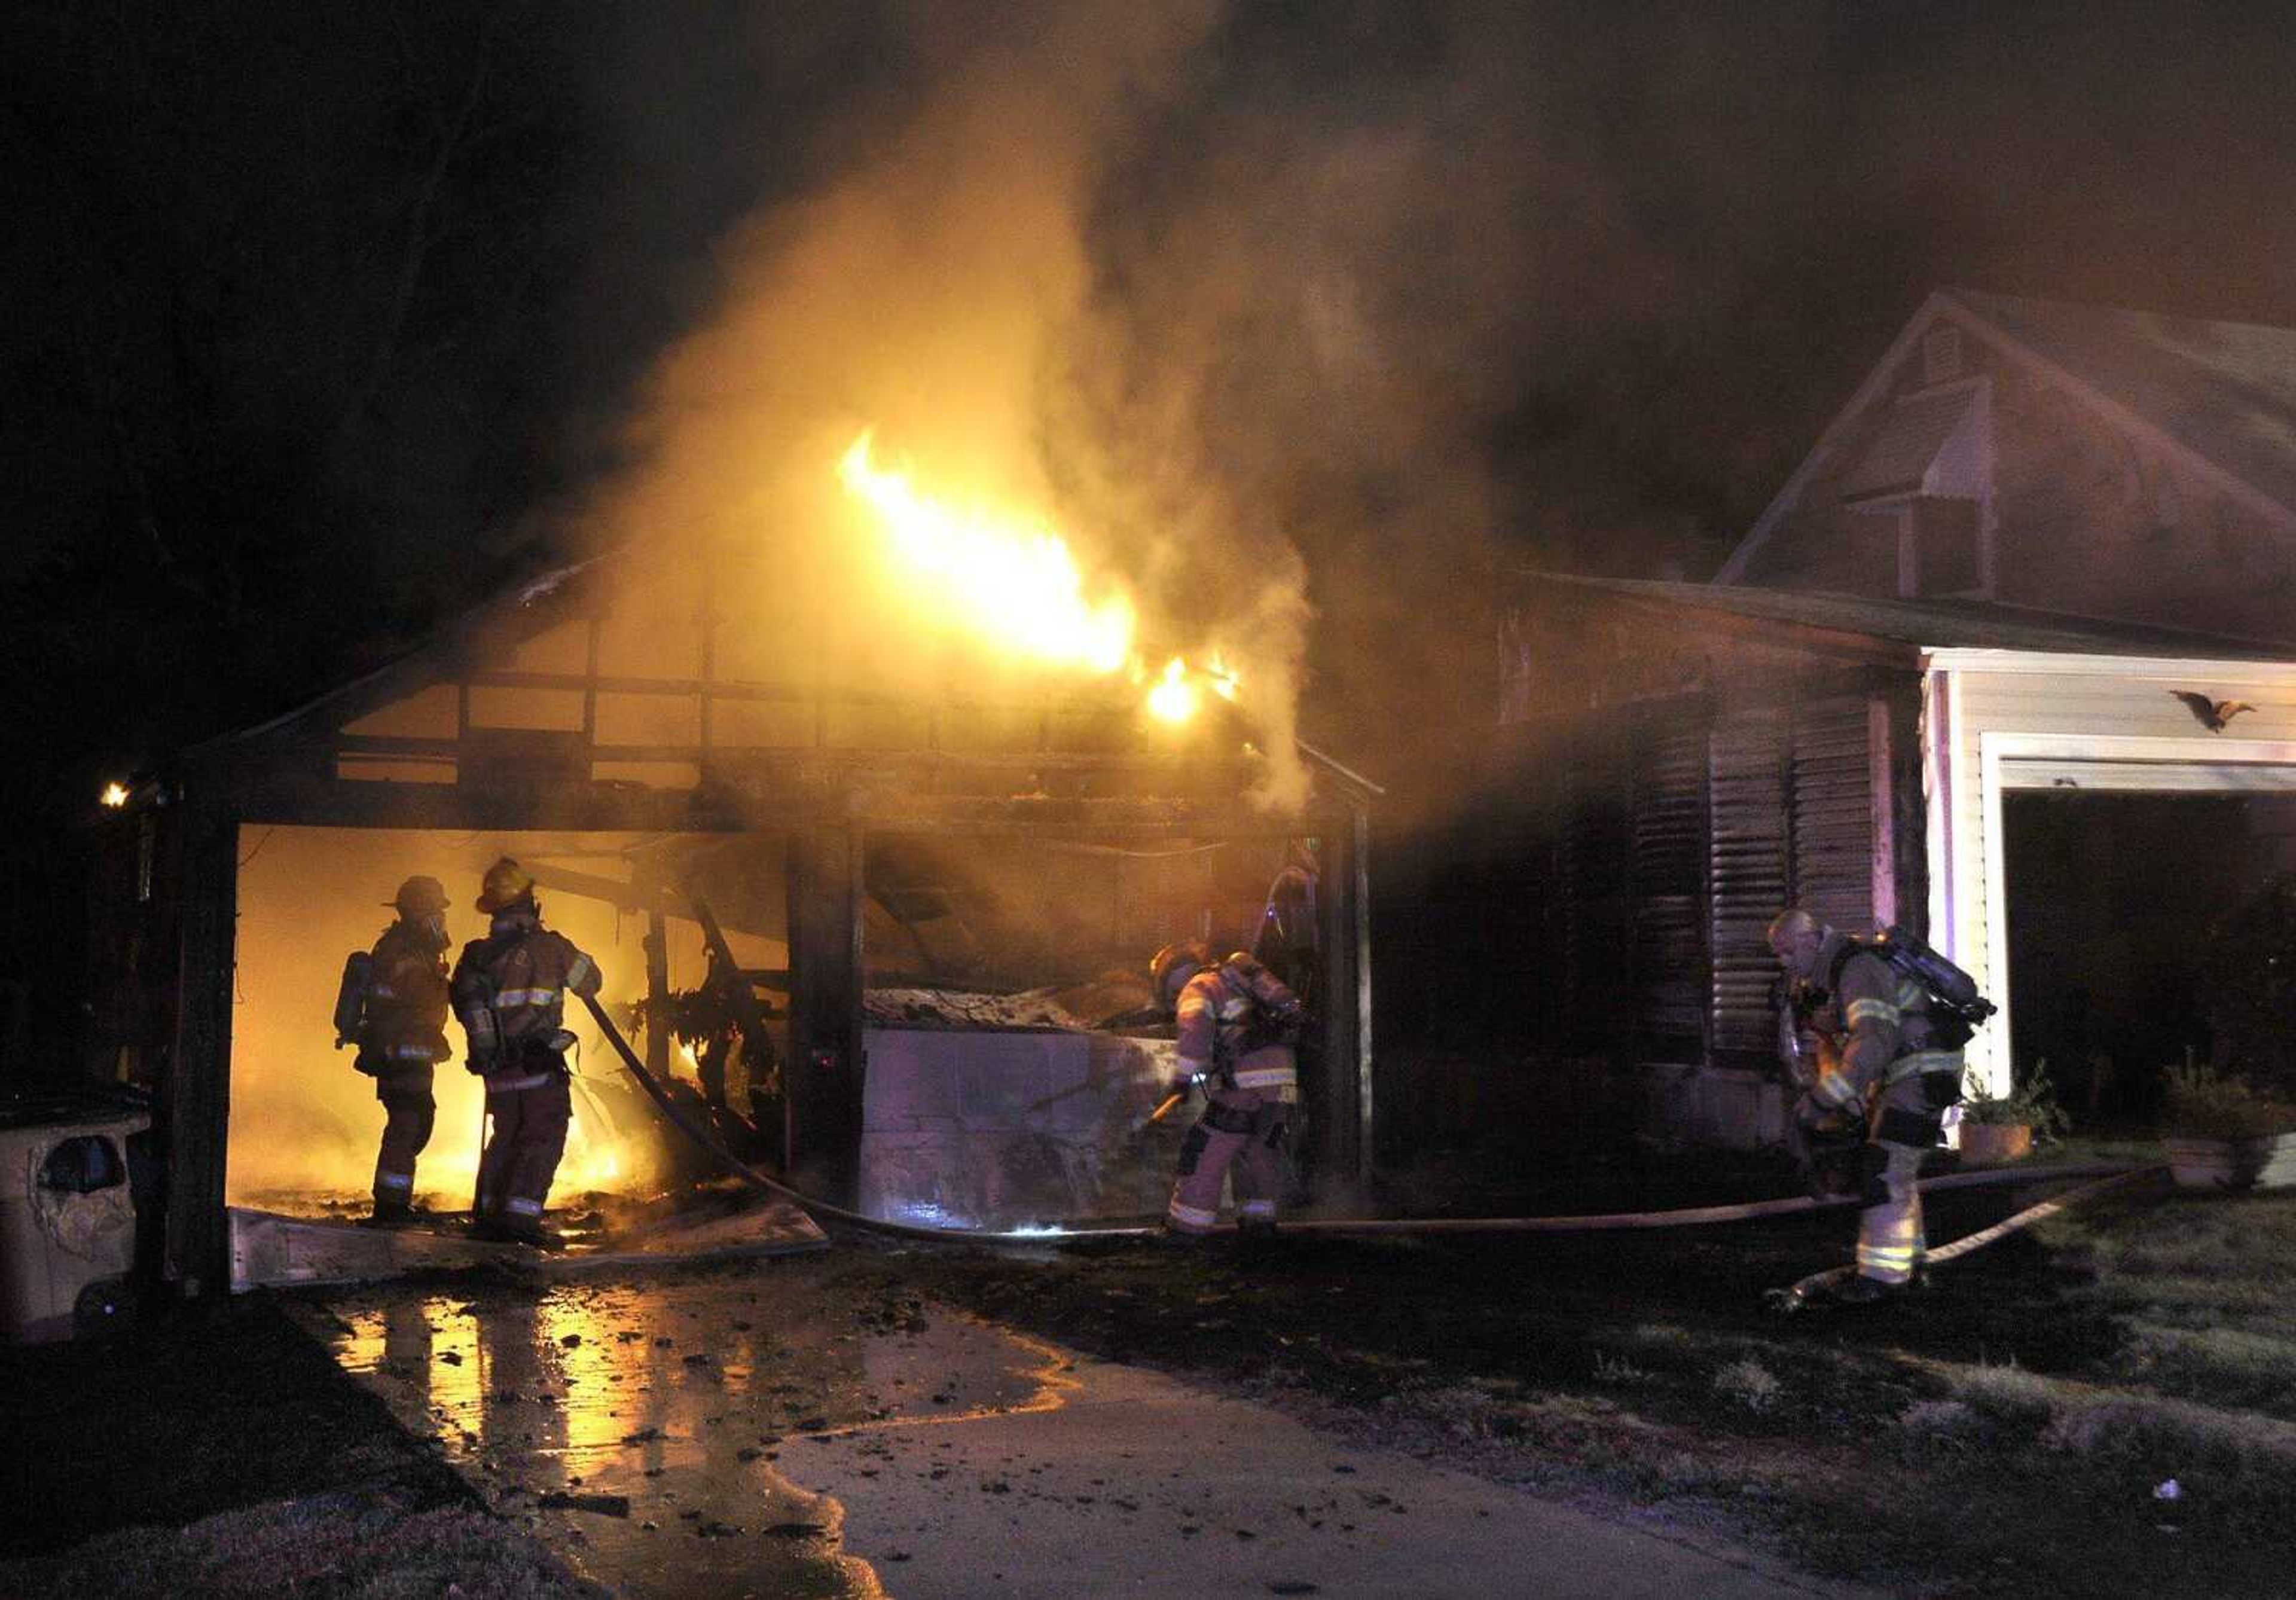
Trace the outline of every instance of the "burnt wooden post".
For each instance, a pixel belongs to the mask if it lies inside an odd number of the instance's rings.
[[[1323,1059],[1311,1107],[1313,1185],[1321,1198],[1348,1195],[1369,1175],[1373,1146],[1367,850],[1368,818],[1361,808],[1355,808],[1324,824],[1318,916],[1323,963]]]
[[[646,1063],[649,1071],[659,1079],[668,1075],[669,1057],[669,984],[667,921],[657,888],[647,913],[647,933],[644,939],[647,981]]]
[[[788,1111],[788,1170],[800,1188],[834,1203],[850,1205],[857,1196],[865,1068],[861,1035],[862,989],[860,893],[863,836],[858,825],[804,826],[791,835],[789,852],[788,920],[791,957],[791,1058],[783,1066]]]
[[[183,825],[179,996],[173,1053],[162,1089],[167,1166],[164,1271],[187,1298],[228,1290],[230,1275],[226,1184],[238,860],[236,818],[218,791],[197,772],[185,784]]]

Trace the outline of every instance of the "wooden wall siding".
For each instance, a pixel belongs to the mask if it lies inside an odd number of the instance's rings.
[[[1652,731],[1634,774],[1630,861],[1636,1021],[1646,1047],[1666,1059],[1694,1058],[1703,1054],[1706,734],[1703,729],[1660,726]]]
[[[1874,901],[1873,722],[1866,696],[1822,702],[1795,709],[1792,765],[1792,902],[1840,928],[1863,930],[1871,926]]]
[[[1767,925],[1792,892],[1788,784],[1792,727],[1784,709],[1774,708],[1732,716],[1715,728],[1709,744],[1710,827],[1708,851],[1711,1036],[1716,1053],[1771,1054],[1776,1039],[1771,995],[1778,969],[1767,944]]]
[[[1765,933],[1781,907],[1800,904],[1842,928],[1869,929],[1896,882],[1892,827],[1875,825],[1895,801],[1888,697],[1876,692],[1830,696],[1801,704],[1721,708],[1701,697],[1652,709],[1624,736],[1608,724],[1582,730],[1570,814],[1556,849],[1564,891],[1558,897],[1565,978],[1578,1040],[1625,1051],[1639,1061],[1766,1068],[1775,1050],[1774,962]]]
[[[1618,1025],[1619,993],[1635,967],[1630,868],[1631,833],[1625,748],[1607,726],[1579,743],[1570,760],[1570,808],[1558,842],[1566,1037],[1590,1045],[1604,1039]]]

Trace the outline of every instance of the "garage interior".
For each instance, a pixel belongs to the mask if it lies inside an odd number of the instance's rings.
[[[2163,1068],[2186,1060],[2249,1070],[2215,1012],[2212,977],[2234,918],[2279,874],[2296,867],[2296,794],[2108,791],[2068,784],[2003,795],[2013,1052],[2021,1076],[2044,1061],[2061,1104],[2084,1131],[2145,1128],[2159,1110]]]

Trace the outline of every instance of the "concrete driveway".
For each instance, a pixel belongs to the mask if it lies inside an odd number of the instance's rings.
[[[305,1303],[304,1319],[332,1353],[506,1514],[529,1526],[576,1569],[627,1596],[1710,1596],[1719,1599],[1847,1593],[1735,1550],[1555,1502],[1407,1456],[1348,1447],[1267,1404],[1221,1395],[1154,1372],[1095,1361],[883,1286],[852,1287],[832,1258],[774,1261],[644,1284],[384,1286]]]

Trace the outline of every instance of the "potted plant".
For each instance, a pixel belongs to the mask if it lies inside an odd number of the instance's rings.
[[[2030,1154],[2036,1145],[2053,1142],[2068,1130],[2070,1122],[2055,1098],[2043,1059],[2005,1095],[1994,1095],[1978,1088],[1963,1102],[1958,1145],[1964,1161],[1979,1164],[2015,1161]]]
[[[2241,1077],[2195,1063],[2189,1053],[2184,1063],[2166,1068],[2163,1145],[2175,1180],[2180,1186],[2203,1188],[2280,1187],[2296,1183],[2296,1108],[2262,1093]]]

